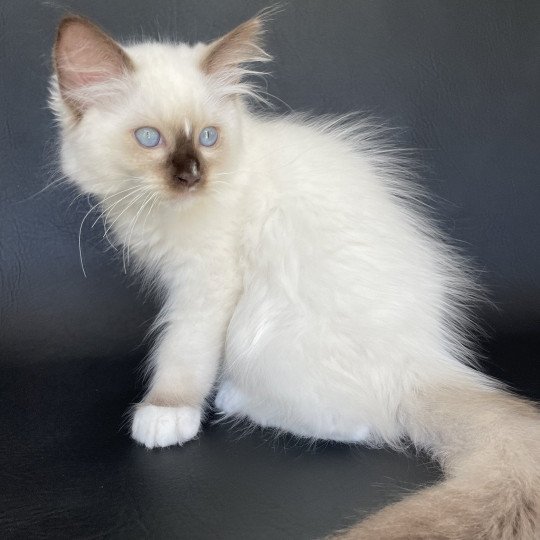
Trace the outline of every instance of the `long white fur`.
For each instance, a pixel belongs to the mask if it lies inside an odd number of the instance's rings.
[[[364,120],[268,116],[252,114],[237,94],[252,94],[247,83],[218,75],[206,76],[199,67],[207,46],[147,43],[124,48],[137,68],[114,98],[104,91],[101,105],[89,107],[81,119],[74,121],[53,80],[52,105],[63,128],[61,157],[64,171],[84,190],[99,197],[116,241],[126,245],[135,262],[164,292],[164,305],[156,325],[162,331],[150,362],[151,379],[147,397],[135,413],[133,437],[148,447],[181,444],[196,434],[198,419],[213,388],[218,386],[216,405],[225,415],[239,417],[306,437],[398,446],[406,435],[444,460],[448,451],[421,419],[427,414],[418,397],[443,387],[484,395],[498,395],[497,385],[469,366],[473,358],[466,333],[470,323],[466,306],[475,299],[477,290],[461,257],[445,243],[422,209],[420,192],[411,181],[406,162],[386,144],[377,129]],[[135,127],[151,124],[166,134],[185,128],[186,121],[195,132],[206,125],[220,125],[225,148],[205,190],[178,200],[163,194],[162,179],[139,169],[130,160],[127,134]],[[191,429],[182,430],[178,423],[188,415]]]

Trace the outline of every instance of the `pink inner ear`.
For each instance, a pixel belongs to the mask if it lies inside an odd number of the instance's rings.
[[[58,76],[61,88],[68,91],[76,90],[82,87],[101,83],[114,78],[120,77],[129,68],[129,59],[120,46],[95,26],[85,20],[67,20],[60,28],[56,48],[56,60]]]
[[[243,63],[262,61],[268,60],[268,55],[262,50],[261,45],[263,28],[261,19],[256,17],[243,23],[218,40],[209,45],[208,50],[202,62],[202,70],[209,74],[230,69],[238,68]]]

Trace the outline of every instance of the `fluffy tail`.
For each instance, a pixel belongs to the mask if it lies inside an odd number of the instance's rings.
[[[411,439],[416,445],[431,451],[442,464],[446,477],[444,482],[421,491],[381,510],[338,537],[342,539],[383,540],[403,539],[502,540],[529,540],[540,539],[540,414],[533,404],[499,390],[472,388],[439,388],[420,393],[404,407],[404,423]]]

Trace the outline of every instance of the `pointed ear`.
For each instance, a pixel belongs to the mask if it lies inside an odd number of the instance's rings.
[[[54,66],[56,71],[60,93],[65,102],[78,114],[82,114],[87,107],[96,100],[91,98],[90,88],[120,79],[133,69],[132,61],[122,47],[95,25],[86,19],[76,16],[67,16],[60,22],[53,51]]]
[[[264,32],[264,16],[260,15],[243,23],[224,36],[209,44],[202,59],[201,68],[206,74],[219,76],[231,83],[237,83],[247,71],[241,66],[249,63],[258,62],[268,62],[272,57],[264,51],[262,47],[263,43],[262,39]]]

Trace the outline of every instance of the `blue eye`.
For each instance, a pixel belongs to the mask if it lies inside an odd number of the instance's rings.
[[[205,127],[201,132],[199,136],[199,141],[201,145],[208,147],[213,146],[217,142],[218,136],[218,132],[215,127],[209,126],[211,127]]]
[[[142,127],[137,129],[136,129],[134,133],[137,140],[141,145],[147,148],[152,148],[157,146],[161,140],[161,136],[158,130],[154,128],[150,127]]]

